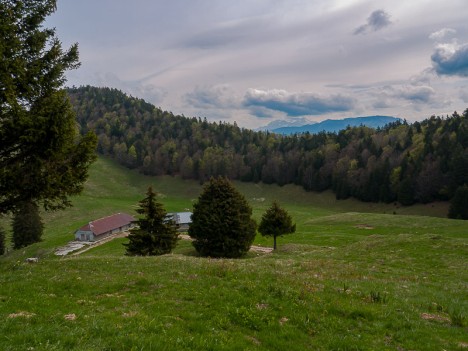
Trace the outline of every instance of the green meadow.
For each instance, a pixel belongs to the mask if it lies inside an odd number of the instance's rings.
[[[336,201],[332,192],[308,193],[298,187],[243,183],[234,183],[251,204],[257,222],[274,199],[289,211],[297,225],[297,233],[279,238],[277,251],[270,254],[251,252],[243,259],[214,259],[198,257],[188,240],[181,240],[173,254],[156,257],[128,257],[124,255],[124,238],[116,239],[78,255],[59,257],[54,255],[54,250],[72,240],[74,231],[91,220],[117,212],[133,213],[149,184],[160,193],[159,199],[168,211],[189,211],[201,190],[200,183],[169,177],[147,177],[119,166],[107,159],[99,158],[90,171],[90,178],[82,195],[73,199],[73,207],[61,212],[44,213],[45,231],[43,241],[21,250],[11,251],[0,258],[0,350],[468,350],[468,221],[445,219],[448,208],[446,203],[401,207],[394,204],[363,203],[352,200]],[[272,239],[257,235],[254,245],[272,247]],[[39,263],[25,263],[27,257],[39,257]]]

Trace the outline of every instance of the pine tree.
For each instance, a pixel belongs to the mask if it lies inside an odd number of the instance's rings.
[[[296,229],[296,225],[292,223],[292,219],[288,212],[284,209],[280,207],[278,203],[274,201],[269,209],[263,214],[262,219],[260,225],[258,229],[262,236],[273,236],[274,240],[274,250],[278,249],[277,248],[276,240],[278,236],[294,233]]]
[[[66,93],[62,88],[65,81],[65,71],[79,67],[77,44],[64,51],[53,29],[44,28],[43,21],[56,10],[56,0],[0,1],[0,190],[0,214],[14,211],[20,202],[29,201],[42,205],[47,209],[57,209],[72,205],[67,197],[80,193],[87,178],[88,167],[95,159],[96,138],[93,133],[79,138],[75,120],[75,115]]]
[[[239,192],[235,188],[227,178],[223,177],[211,178],[205,185],[202,192],[194,206],[192,221],[188,233],[194,240],[193,245],[202,256],[235,258],[243,256],[249,249],[255,237],[256,231],[256,222],[251,218],[252,210],[244,196]]]
[[[174,249],[177,243],[178,239],[177,225],[173,220],[169,218],[162,204],[156,200],[156,194],[151,187],[149,187],[145,198],[139,202],[139,207],[136,212],[144,216],[136,221],[137,227],[130,230],[129,238],[129,242],[124,244],[126,247],[126,255],[137,256],[146,256],[161,255],[169,253]]]
[[[31,201],[24,201],[19,204],[13,216],[12,227],[13,234],[12,237],[13,245],[14,249],[19,249],[40,241],[43,233],[43,225],[37,204]]]
[[[454,196],[451,201],[451,205],[449,209],[448,218],[468,220],[468,185],[466,184],[463,186],[458,187],[456,191]]]

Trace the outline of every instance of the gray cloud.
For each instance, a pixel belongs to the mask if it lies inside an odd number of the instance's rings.
[[[468,94],[467,87],[463,88],[463,89],[459,91],[459,96],[461,100],[465,103],[468,103]]]
[[[134,96],[155,104],[162,102],[167,94],[167,91],[160,87],[158,87],[152,84],[146,84],[139,81],[125,81],[121,80],[118,76],[113,73],[108,73],[96,75],[97,85],[102,86],[106,86],[115,88],[121,90],[126,93],[130,94]]]
[[[460,45],[455,41],[451,43],[437,45],[435,51],[431,57],[433,67],[436,73],[439,75],[455,76],[468,77],[468,43]]]
[[[435,93],[434,89],[429,86],[404,86],[398,88],[395,93],[395,97],[401,98],[410,101],[420,103],[426,103],[430,102],[433,97]]]
[[[219,85],[202,87],[197,86],[194,90],[184,95],[184,100],[189,104],[197,108],[220,108],[235,107],[234,94],[228,85],[223,84]]]
[[[366,24],[362,25],[355,29],[354,34],[356,35],[361,34],[365,34],[369,32],[374,32],[384,28],[388,26],[392,23],[390,19],[390,15],[383,10],[377,10],[373,12],[368,18]]]
[[[350,111],[355,107],[356,102],[353,98],[339,94],[335,95],[331,95],[326,97],[311,93],[290,93],[284,90],[270,90],[248,89],[244,98],[244,105],[247,107],[263,107],[272,110],[280,111],[285,113],[291,117],[310,115],[318,115],[326,113]]]

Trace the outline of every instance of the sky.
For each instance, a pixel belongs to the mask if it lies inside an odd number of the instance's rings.
[[[248,128],[256,128],[278,120],[301,122],[374,115],[384,115],[404,118],[411,122],[435,115],[445,115],[464,111],[468,106],[468,0],[179,0],[58,0],[58,10],[46,20],[45,27],[56,27],[56,34],[66,48],[76,42],[79,46],[81,67],[67,73],[67,86],[93,85],[116,88],[176,114],[206,118],[211,121],[224,121]]]

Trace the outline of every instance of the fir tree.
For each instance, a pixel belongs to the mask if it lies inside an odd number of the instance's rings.
[[[53,29],[44,28],[43,23],[46,17],[52,14],[56,8],[56,0],[0,1],[0,190],[0,213],[13,212],[20,202],[29,201],[42,205],[47,209],[57,209],[72,205],[67,197],[80,193],[87,178],[88,167],[95,159],[96,138],[93,133],[80,138],[76,127],[75,116],[66,92],[62,89],[65,81],[65,71],[79,67],[77,44],[64,51]]]
[[[19,249],[40,241],[43,233],[43,225],[37,204],[31,201],[22,201],[15,211],[12,223],[12,229],[13,233],[12,238],[14,249]]]
[[[274,250],[278,249],[277,248],[276,240],[278,236],[294,233],[296,229],[296,225],[292,223],[292,219],[288,212],[284,209],[280,207],[278,203],[274,201],[269,209],[263,214],[262,219],[260,225],[258,229],[262,236],[273,236],[274,242]]]
[[[151,187],[149,187],[145,198],[139,202],[139,208],[135,211],[144,217],[136,221],[137,227],[130,230],[129,238],[129,242],[124,244],[126,247],[126,255],[137,256],[144,256],[161,255],[169,253],[174,249],[177,243],[178,239],[177,225],[173,220],[169,218],[162,204],[156,200],[156,194]]]
[[[202,192],[194,206],[192,221],[188,233],[194,240],[193,245],[202,256],[235,258],[243,256],[249,249],[255,237],[256,231],[256,222],[251,218],[252,210],[244,196],[239,192],[235,188],[227,178],[223,177],[212,178],[206,183]]]

